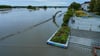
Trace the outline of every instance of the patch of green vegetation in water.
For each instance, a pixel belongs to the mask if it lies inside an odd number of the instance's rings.
[[[70,32],[70,28],[66,26],[62,26],[55,35],[51,40],[52,41],[60,43],[65,44],[68,38],[69,32]]]

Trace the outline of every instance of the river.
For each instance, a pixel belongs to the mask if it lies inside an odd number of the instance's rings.
[[[37,56],[48,56],[48,54],[47,54],[45,55],[45,54],[46,51],[48,53],[49,53],[48,51],[51,46],[46,45],[46,42],[53,33],[61,26],[64,14],[67,10],[66,8],[49,8],[45,9],[41,8],[36,10],[21,8],[16,8],[14,9],[1,9],[0,12],[0,56],[32,56],[36,55]],[[53,50],[52,48],[52,51],[49,51],[52,52]],[[45,49],[45,52],[41,51],[44,51]],[[55,56],[57,54],[53,55]]]

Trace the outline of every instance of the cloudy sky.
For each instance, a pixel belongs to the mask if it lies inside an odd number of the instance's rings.
[[[3,4],[10,5],[16,5],[21,6],[34,5],[35,6],[36,5],[40,6],[41,5],[45,6],[43,5],[50,6],[58,6],[56,5],[61,6],[66,6],[70,5],[70,3],[74,2],[83,3],[85,1],[91,1],[89,0],[0,0],[0,5],[5,5]]]

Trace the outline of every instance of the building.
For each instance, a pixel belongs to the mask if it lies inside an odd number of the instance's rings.
[[[89,6],[90,2],[85,2],[82,4],[81,5],[82,10],[87,11],[89,11]]]

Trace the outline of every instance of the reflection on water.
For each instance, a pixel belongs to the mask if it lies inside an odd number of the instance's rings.
[[[42,8],[45,10],[47,10],[47,8]]]
[[[11,12],[13,8],[2,8],[4,9],[0,9],[0,14],[4,14],[9,13]],[[49,8],[36,8],[38,7],[30,9],[27,8],[30,12],[35,11],[39,11],[37,10],[44,9],[45,11]]]
[[[48,8],[40,8],[36,7],[36,8],[29,9],[27,8],[30,12],[34,11],[38,11],[38,10],[42,9],[46,11]]]
[[[0,9],[0,14],[5,14],[11,12],[12,9],[10,8],[6,8],[4,9]]]
[[[58,29],[58,25],[60,27],[63,21],[62,22],[63,15],[60,17],[58,16],[66,11],[66,8],[56,8],[58,9],[53,8],[49,8],[46,10],[45,10],[41,8],[39,10],[35,10],[34,12],[34,10],[30,12],[28,9],[22,8],[14,8],[16,9],[12,9],[9,13],[3,14],[1,15],[0,13],[0,56],[25,56],[26,54],[30,56],[35,56],[33,55],[41,56],[36,54],[39,54],[37,53],[44,54],[46,54],[44,53],[46,52],[42,53],[43,51],[41,50],[45,50],[47,52],[48,50],[48,48],[45,49],[44,47],[47,47],[46,43],[47,39]],[[61,11],[63,12],[58,12]],[[49,54],[47,53],[47,55],[46,56]],[[45,55],[41,55],[43,56]]]
[[[33,8],[31,9],[27,8],[30,12],[35,11],[37,11],[41,9],[39,8]]]
[[[60,17],[58,19],[57,15],[58,16],[64,12],[60,10],[62,9],[58,10],[60,9],[47,9],[47,8],[42,12],[43,7],[42,9],[40,8],[39,8],[35,10],[31,9],[28,9],[29,11],[28,14],[26,10],[25,12],[23,9],[13,9],[13,10],[11,13],[7,14],[7,16],[5,15],[7,17],[0,16],[1,17],[0,21],[1,20],[2,21],[3,20],[4,22],[1,22],[1,25],[0,27],[2,27],[1,29],[0,28],[1,32],[0,35],[1,33],[0,41],[3,40],[4,40],[12,36],[18,35],[19,34],[30,30],[34,28],[49,22],[51,21],[52,23],[49,24],[53,25],[51,24],[53,23],[57,28],[61,25],[61,20],[59,19]],[[14,16],[13,20],[11,17],[10,19],[11,16],[14,15]],[[19,19],[24,16],[25,19]],[[42,15],[42,13],[47,13],[44,15]],[[4,35],[2,37],[2,34],[4,31]],[[2,10],[4,11],[8,11],[10,10]],[[14,12],[15,13],[16,11],[16,14],[14,14],[12,13]],[[40,16],[33,16],[35,15],[39,15]],[[4,18],[6,19],[4,21],[4,19],[1,18]],[[9,33],[10,34],[5,34],[5,33]],[[29,13],[31,11],[33,13]],[[12,14],[10,16],[10,17],[9,16],[10,15],[8,14]],[[17,18],[15,17],[17,14]],[[7,25],[8,27],[6,30]],[[24,15],[22,13],[23,11]],[[29,22],[33,21],[32,22],[32,23]],[[23,24],[22,25],[22,26],[19,25]],[[2,26],[3,24],[4,26],[3,27]],[[42,26],[45,27],[45,26],[46,25]],[[16,28],[20,27],[19,28],[19,29]],[[18,11],[21,10],[20,12]],[[3,23],[5,22],[6,24]],[[7,24],[8,21],[8,26]],[[15,20],[16,18],[16,22]],[[36,14],[35,13],[36,11]],[[53,13],[55,14],[52,14]],[[27,16],[28,15],[30,16]],[[53,16],[50,16],[51,15]],[[10,23],[12,24],[9,24]],[[14,26],[16,27],[13,27]],[[3,29],[5,30],[2,30]]]

